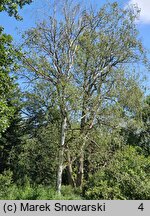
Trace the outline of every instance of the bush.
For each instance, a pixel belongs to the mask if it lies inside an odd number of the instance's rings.
[[[9,189],[12,185],[12,172],[10,171],[4,171],[3,174],[0,174],[0,199],[4,199],[2,198],[4,197],[8,198],[7,197]]]
[[[86,184],[84,188],[84,195],[86,199],[130,199],[134,200],[141,199],[141,200],[146,199],[150,199],[150,157],[145,157],[139,153],[138,148],[127,146],[122,151],[120,150],[115,154],[112,160],[107,167],[103,168],[90,178],[90,179]]]
[[[0,175],[0,187],[1,185],[0,192],[0,199],[3,200],[77,200],[82,198],[80,196],[75,194],[73,189],[71,187],[67,186],[62,186],[62,194],[60,195],[57,194],[55,188],[51,188],[46,186],[38,185],[32,185],[27,181],[25,185],[23,186],[17,186],[17,185],[12,183],[11,178],[12,174],[10,172],[6,172],[2,175]]]

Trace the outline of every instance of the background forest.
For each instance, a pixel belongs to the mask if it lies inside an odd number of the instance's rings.
[[[149,70],[150,66],[148,56],[148,52],[143,46],[137,30],[137,21],[140,11],[134,4],[123,9],[117,2],[104,4],[100,9],[86,8],[74,1],[63,0],[58,2],[51,1],[49,13],[34,27],[26,31],[22,36],[21,44],[14,45],[12,37],[4,33],[4,28],[0,26],[0,199],[140,199],[150,199],[150,97],[144,89],[142,79],[142,70]],[[27,4],[31,4],[32,0],[16,1],[1,0],[0,5],[0,12],[5,11],[19,21],[21,17],[17,10]]]

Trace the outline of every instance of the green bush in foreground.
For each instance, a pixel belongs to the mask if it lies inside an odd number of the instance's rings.
[[[150,199],[150,157],[145,157],[138,152],[138,147],[137,149],[133,147],[128,146],[123,150],[117,152],[111,162],[107,167],[103,168],[90,178],[89,182],[85,185],[84,192],[85,199],[129,199],[133,200],[138,199]]]
[[[0,174],[0,199],[4,199],[5,196],[6,198],[10,187],[12,184],[12,173],[9,171],[4,171],[4,173],[2,174]]]
[[[0,199],[3,200],[78,200],[82,198],[80,196],[75,194],[73,190],[70,186],[63,186],[62,189],[62,194],[60,195],[57,194],[55,189],[53,188],[45,187],[41,185],[37,185],[33,186],[28,182],[23,186],[18,186],[14,184],[13,184],[11,179],[12,177],[12,173],[10,172],[4,172],[3,175],[1,173],[0,178]]]
[[[105,200],[114,199],[122,199],[133,200],[137,199],[142,200],[150,200],[150,156],[146,157],[140,153],[140,148],[130,147],[132,146],[127,146],[122,150],[116,152],[111,162],[107,166],[103,168],[93,175],[85,185],[83,192],[83,197],[80,196],[80,191],[74,189],[69,186],[62,186],[62,194],[60,195],[57,194],[55,188],[50,187],[41,185],[31,185],[27,179],[26,182],[23,186],[14,184],[12,181],[12,174],[10,171],[6,171],[2,174],[0,174],[0,199],[7,200],[78,200],[83,198],[86,199],[107,199]]]

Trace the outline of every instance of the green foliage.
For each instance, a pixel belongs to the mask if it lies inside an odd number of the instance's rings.
[[[21,142],[23,135],[23,129],[22,118],[20,114],[20,110],[21,108],[19,103],[17,104],[18,106],[16,112],[13,117],[13,118],[10,122],[9,126],[4,133],[3,132],[0,141],[0,172],[2,172],[6,169],[10,169],[13,173],[15,169],[16,170],[15,164],[11,162],[11,157],[10,157],[15,147],[16,151],[16,152],[20,152],[19,150],[21,146]],[[17,94],[16,95],[17,97]],[[15,155],[14,156],[15,158]]]
[[[128,146],[123,149],[115,153],[114,157],[111,161],[108,166],[104,167],[91,177],[89,181],[84,188],[85,192],[85,198],[88,199],[130,199],[134,200],[135,199],[150,199],[150,157],[147,158],[140,153],[141,149]]]
[[[150,155],[150,118],[150,96],[145,97],[147,98],[143,98],[143,103],[141,107],[140,118],[138,116],[137,112],[135,115],[135,118],[139,118],[140,121],[140,124],[137,124],[133,125],[127,124],[125,128],[122,131],[122,135],[123,133],[125,138],[126,136],[127,142],[131,145],[139,146],[141,147],[144,154],[148,156]]]
[[[87,146],[85,152],[85,176],[87,181],[91,175],[92,175],[103,168],[105,166],[107,166],[114,156],[115,152],[122,149],[125,144],[124,136],[120,135],[120,130],[118,129],[112,129],[111,126],[100,126],[102,127],[97,127],[88,137]]]
[[[23,93],[23,98],[22,96],[23,103],[23,107],[22,111],[26,119],[25,125],[26,131],[31,136],[35,137],[37,132],[38,128],[48,125],[49,123],[53,123],[55,124],[59,123],[60,119],[59,111],[57,105],[57,96],[55,91],[51,86],[50,87],[48,82],[41,80],[36,81],[30,84],[31,90]]]
[[[13,145],[17,145],[17,137],[18,133],[16,133],[17,127],[13,127],[16,125],[17,118],[18,118],[20,109],[21,109],[19,100],[20,96],[20,93],[17,84],[15,84],[15,78],[12,74],[10,77],[10,73],[16,71],[18,67],[17,63],[18,53],[14,48],[12,44],[12,37],[9,35],[4,34],[1,28],[0,29],[0,138],[1,136],[0,143],[0,170],[1,172],[5,170],[6,169],[8,164],[7,164],[10,151],[12,149]]]
[[[147,155],[150,155],[150,96],[147,96],[146,98],[142,112],[142,119],[144,126],[143,124],[143,128],[140,132],[140,136],[139,145],[140,146],[144,149],[144,153]]]
[[[18,11],[18,7],[21,8],[26,4],[29,4],[33,1],[31,0],[12,0],[14,1],[10,0],[1,0],[0,5],[0,12],[4,11],[8,12],[9,16],[14,16],[16,19],[21,20],[22,18],[23,17],[19,16]]]
[[[11,174],[5,173],[4,175],[0,175],[0,179],[2,187],[1,186],[0,193],[0,199],[7,200],[79,200],[82,198],[74,192],[74,190],[69,187],[67,187],[63,186],[62,191],[63,191],[61,195],[58,195],[56,192],[55,188],[52,188],[40,185],[31,185],[28,180],[24,186],[19,186],[15,184],[12,184],[11,179]]]
[[[9,73],[14,71],[17,69],[17,65],[16,61],[18,56],[18,54],[14,49],[12,45],[12,37],[9,35],[3,34],[1,27],[0,29],[0,135],[1,137],[1,133],[4,132],[9,125],[11,120],[13,116],[16,111],[16,100],[15,96],[17,89],[17,87],[15,83],[13,82],[15,81],[13,77],[12,76],[11,78]]]
[[[9,189],[12,185],[12,172],[8,171],[4,171],[1,175],[0,173],[0,199],[4,199],[2,198],[7,197]]]
[[[10,163],[14,164],[14,179],[22,184],[24,184],[24,179],[27,177],[31,183],[47,185],[51,185],[51,186],[55,185],[56,178],[57,164],[57,160],[58,138],[58,134],[56,126],[53,124],[54,125],[49,125],[46,127],[38,129],[37,127],[36,137],[30,138],[26,138],[28,137],[27,135],[23,138],[21,146],[19,150],[19,154],[17,156],[18,150],[18,148],[13,148],[11,152],[9,160],[10,160]]]
[[[35,185],[37,184],[30,184],[30,183],[27,177],[24,184],[25,185],[17,185],[13,183],[12,178],[12,172],[8,171],[6,171],[1,174],[0,175],[0,199],[3,200],[48,200],[78,200],[82,198],[69,186],[63,186],[62,189],[62,194],[60,195],[57,194],[55,189],[54,187],[39,185],[41,184]]]

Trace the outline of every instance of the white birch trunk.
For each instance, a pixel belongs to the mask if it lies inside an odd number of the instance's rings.
[[[62,179],[63,167],[64,156],[64,152],[65,146],[64,148],[65,142],[66,131],[67,123],[67,118],[65,117],[63,117],[61,125],[61,132],[60,143],[59,158],[58,172],[57,179],[57,191],[59,195],[61,192]]]

